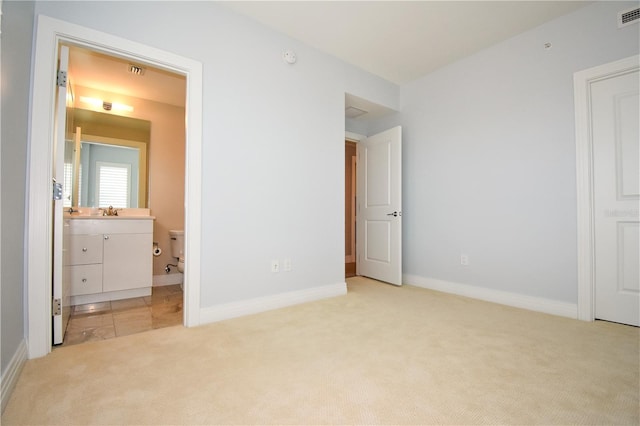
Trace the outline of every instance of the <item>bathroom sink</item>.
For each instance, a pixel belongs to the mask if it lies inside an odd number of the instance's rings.
[[[81,208],[77,208],[77,212],[71,213],[71,215],[84,216],[97,216],[102,214],[101,210],[97,208],[83,207],[79,207]]]
[[[117,209],[117,215],[107,216],[103,216],[103,211],[102,209],[86,207],[81,207],[71,213],[67,209],[63,210],[65,218],[78,219],[155,219],[155,217],[150,216],[150,209],[144,208],[129,208]]]
[[[118,217],[146,217],[150,216],[150,209],[144,208],[125,208],[123,209],[118,209]]]

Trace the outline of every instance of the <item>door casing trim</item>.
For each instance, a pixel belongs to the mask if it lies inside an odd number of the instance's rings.
[[[55,83],[51,76],[55,75],[59,43],[63,42],[82,46],[116,56],[134,58],[144,63],[186,76],[187,84],[186,111],[186,127],[185,224],[184,325],[190,327],[200,325],[200,314],[201,192],[202,111],[202,63],[188,58],[95,30],[42,15],[37,18],[33,63],[30,107],[27,181],[25,254],[26,308],[25,317],[28,358],[43,357],[51,351],[51,293],[52,223],[51,188],[54,117]]]

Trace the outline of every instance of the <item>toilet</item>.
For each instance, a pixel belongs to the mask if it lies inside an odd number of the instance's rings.
[[[169,230],[170,239],[171,253],[173,257],[178,259],[178,272],[184,272],[184,230]]]

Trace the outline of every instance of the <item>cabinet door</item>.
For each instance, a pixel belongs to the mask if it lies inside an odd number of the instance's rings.
[[[89,265],[65,266],[63,274],[70,281],[70,295],[72,296],[101,293],[102,291],[102,273],[103,271],[102,264],[93,264]]]
[[[148,287],[152,286],[152,234],[105,234],[103,249],[103,292]]]

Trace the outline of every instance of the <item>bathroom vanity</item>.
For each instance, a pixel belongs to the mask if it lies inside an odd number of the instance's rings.
[[[63,254],[63,286],[68,286],[68,292],[71,297],[71,305],[92,303],[151,295],[152,277],[153,216],[80,216],[66,215],[64,221]]]

